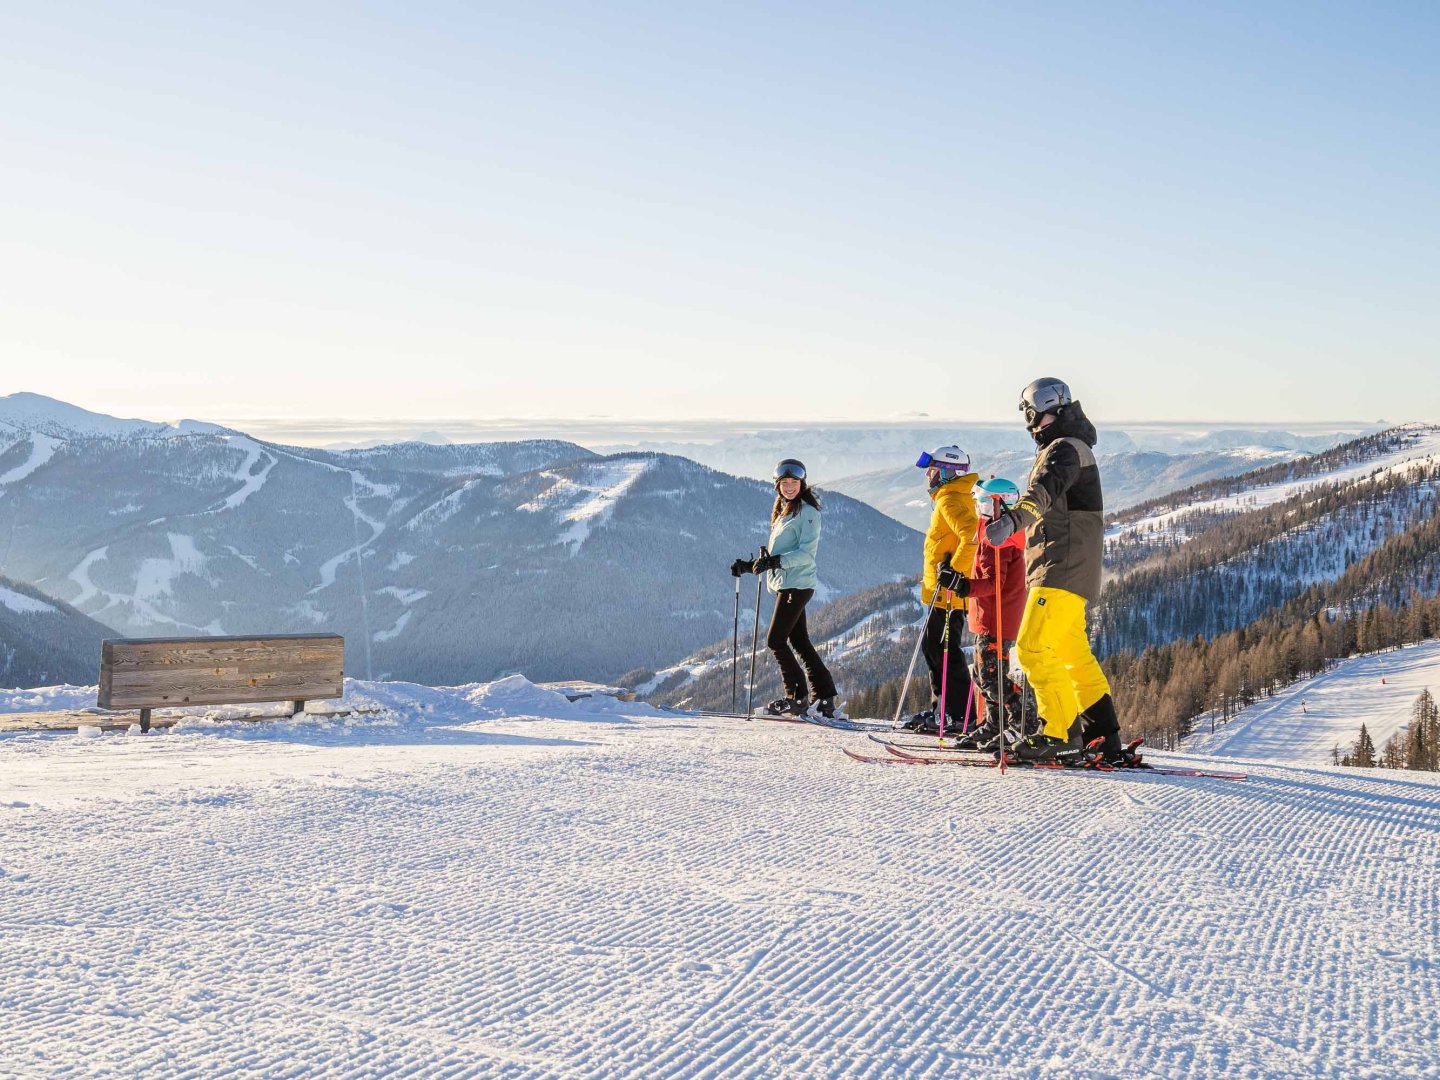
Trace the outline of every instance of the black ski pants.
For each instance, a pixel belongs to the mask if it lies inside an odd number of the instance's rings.
[[[922,641],[922,650],[929,669],[932,695],[936,700],[940,699],[943,676],[946,690],[944,708],[947,730],[959,730],[965,723],[965,716],[970,694],[971,681],[961,643],[966,621],[965,612],[958,610],[949,612],[948,675],[945,674],[944,663],[947,650],[942,644],[945,633],[946,611],[937,606],[930,614]],[[971,717],[970,726],[975,726],[975,718]]]
[[[806,700],[806,676],[816,698],[832,698],[836,696],[836,689],[832,678],[822,659],[809,639],[804,609],[815,591],[811,589],[784,589],[777,594],[776,603],[766,642],[768,648],[773,652],[781,670],[786,696],[796,700]]]

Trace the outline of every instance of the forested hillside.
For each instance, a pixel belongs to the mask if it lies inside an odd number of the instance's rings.
[[[1092,635],[1099,651],[1106,654],[1126,649],[1137,650],[1200,634],[1209,637],[1242,626],[1295,597],[1312,584],[1331,581],[1395,537],[1435,516],[1440,461],[1429,459],[1357,482],[1330,482],[1302,492],[1276,504],[1231,517],[1193,535],[1166,552],[1156,553],[1141,534],[1123,534],[1107,543],[1108,566],[1122,570],[1108,581],[1092,621]]]
[[[101,641],[108,636],[116,636],[111,630],[71,607],[22,582],[0,576],[0,687],[33,687],[67,683],[90,685],[97,679]]]

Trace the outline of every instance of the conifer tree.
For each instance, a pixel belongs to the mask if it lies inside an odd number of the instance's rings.
[[[1359,735],[1350,756],[1350,764],[1359,767],[1372,768],[1376,763],[1376,753],[1374,744],[1366,726],[1362,722]]]

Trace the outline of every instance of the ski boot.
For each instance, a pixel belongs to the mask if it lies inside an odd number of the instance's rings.
[[[933,707],[914,714],[903,722],[900,729],[919,734],[934,734],[938,733],[937,710]]]
[[[1042,726],[1041,732],[1016,742],[1009,753],[1016,761],[1039,765],[1058,765],[1076,768],[1085,764],[1086,745],[1082,739],[1080,717],[1071,726],[1067,738],[1057,738],[1045,734]]]
[[[1125,750],[1120,741],[1118,719],[1111,694],[1107,693],[1082,712],[1080,719],[1084,722],[1084,738],[1088,747],[1099,745],[1098,757],[1112,767],[1122,767],[1125,760]]]
[[[803,718],[808,714],[808,706],[805,701],[789,697],[783,697],[775,700],[766,705],[762,711],[763,715],[778,717],[794,717]]]
[[[831,697],[815,698],[811,705],[812,714],[826,720],[848,720],[848,717],[839,703],[837,695]]]
[[[988,719],[964,735],[959,737],[956,743],[956,750],[987,752],[998,747],[1000,732],[999,724],[992,719]]]
[[[1144,738],[1138,738],[1122,746],[1117,754],[1112,757],[1107,757],[1107,763],[1114,768],[1143,768],[1143,755],[1137,751],[1144,742]]]

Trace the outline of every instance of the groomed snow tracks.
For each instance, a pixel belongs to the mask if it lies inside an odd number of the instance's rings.
[[[1440,1006],[1436,945],[1440,789],[1431,778],[1256,765],[1247,784],[1104,782],[1085,776],[857,767],[836,750],[864,738],[791,725],[668,716],[630,721],[513,720],[451,728],[435,721],[289,729],[283,743],[255,729],[92,739],[32,737],[0,739],[0,1062],[17,1076],[211,1076],[705,1078],[1383,1076],[1434,1077]],[[306,777],[279,769],[310,762]]]

